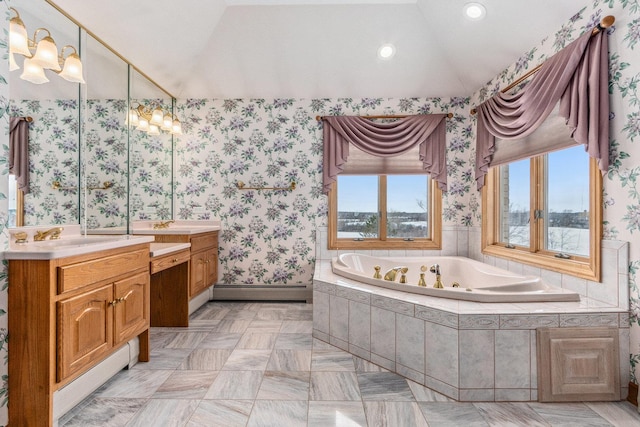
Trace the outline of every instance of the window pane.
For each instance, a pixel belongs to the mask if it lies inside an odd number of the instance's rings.
[[[428,238],[428,233],[427,211],[428,203],[428,176],[424,175],[389,175],[387,178],[387,234],[388,238]]]
[[[530,231],[529,227],[530,211],[530,161],[527,159],[508,164],[500,167],[500,201],[499,234],[500,242],[507,244],[514,245],[530,246]]]
[[[547,154],[547,175],[546,194],[547,212],[545,224],[546,249],[565,253],[589,256],[589,158],[582,145]]]
[[[337,182],[338,193],[337,196],[337,238],[379,238],[378,226],[379,222],[378,205],[378,176],[365,176],[361,175],[355,176],[343,175],[339,175]]]

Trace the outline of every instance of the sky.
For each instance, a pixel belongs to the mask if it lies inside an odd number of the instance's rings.
[[[548,162],[549,174],[549,203],[548,212],[562,212],[566,210],[573,212],[580,212],[589,209],[589,166],[588,155],[584,150],[584,146],[576,146],[571,148],[550,153]],[[528,207],[530,194],[528,190],[529,182],[529,160],[512,163],[509,168],[510,182],[510,196],[512,208],[519,206]]]
[[[582,145],[549,154],[549,182],[553,184],[549,188],[549,210],[553,212],[562,212],[566,210],[577,212],[589,209],[589,179],[588,156]],[[355,176],[339,175],[339,211],[377,212],[377,176]],[[397,176],[392,174],[388,178],[388,205],[391,210],[410,212],[423,212],[416,202],[417,198],[427,201],[425,177],[419,175]],[[510,169],[511,198],[513,207],[520,206],[524,208],[529,206],[529,160],[512,163]]]
[[[378,212],[377,190],[378,184],[378,176],[354,176],[338,175],[339,196],[338,207],[339,211],[360,212]],[[388,209],[403,212],[424,212],[415,201],[420,197],[425,203],[427,199],[426,178],[422,175],[391,175],[387,177]]]

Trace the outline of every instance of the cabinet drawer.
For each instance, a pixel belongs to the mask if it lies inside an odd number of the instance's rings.
[[[58,292],[59,294],[91,284],[127,273],[142,268],[148,268],[149,256],[149,249],[140,249],[130,252],[96,259],[66,266],[58,267]]]
[[[153,274],[180,264],[184,262],[188,262],[190,258],[190,249],[185,249],[185,250],[169,254],[168,255],[155,258],[152,259],[150,263],[150,273]]]
[[[217,240],[217,231],[212,233],[200,236],[192,237],[191,240],[191,253],[196,252],[203,249],[215,247],[217,248],[218,245]]]

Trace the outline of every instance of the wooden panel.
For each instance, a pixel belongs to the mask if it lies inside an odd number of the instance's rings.
[[[49,286],[55,278],[48,261],[10,260],[8,270],[10,289],[8,296],[8,328],[10,332],[11,348],[8,360],[8,388],[11,394],[8,404],[9,417],[13,425],[26,425],[33,426],[46,423],[51,424],[52,396],[48,391],[51,383],[55,382],[55,330],[51,325],[55,325],[55,305],[50,302],[56,286]]]
[[[205,252],[195,253],[191,258],[189,292],[190,297],[197,295],[200,291],[206,287],[207,271],[207,256]]]
[[[149,249],[146,248],[121,254],[105,257],[101,257],[91,260],[79,263],[58,267],[58,292],[63,293],[90,284],[95,283],[125,274],[140,268],[148,268],[149,258]]]
[[[155,242],[162,243],[190,243],[190,235],[164,234],[154,234]]]
[[[150,326],[178,327],[184,327],[188,326],[189,320],[189,283],[188,283],[189,271],[188,273],[189,263],[182,263],[156,273],[151,275],[150,308]]]
[[[211,285],[216,283],[218,275],[217,270],[218,257],[217,248],[207,251],[207,287]]]
[[[217,240],[217,232],[213,232],[204,234],[191,237],[191,252],[193,253],[202,250],[215,247],[216,249],[218,245]]]
[[[58,302],[58,382],[72,374],[89,367],[91,363],[106,354],[112,346],[112,311],[108,303],[113,300],[112,285],[107,285],[81,295]]]
[[[544,328],[538,330],[538,368],[539,400],[545,402],[572,401],[620,400],[619,367],[619,353],[618,331],[614,328]]]
[[[153,274],[161,271],[168,268],[171,268],[179,264],[189,261],[190,257],[190,249],[186,249],[181,251],[172,253],[164,256],[156,257],[152,258],[150,262],[150,273]]]
[[[127,341],[136,336],[149,327],[149,273],[141,273],[114,283],[114,300],[117,302],[113,305],[114,309],[114,345]]]

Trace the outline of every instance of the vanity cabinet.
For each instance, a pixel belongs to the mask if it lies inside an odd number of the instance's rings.
[[[191,238],[191,268],[190,291],[190,296],[193,297],[201,292],[217,281],[218,243],[217,232],[213,232],[202,236],[195,236]]]
[[[11,395],[9,402],[9,421],[11,425],[52,425],[53,393],[87,371],[137,335],[140,347],[139,361],[149,361],[149,244],[145,243],[62,258],[42,260],[9,260],[9,327],[11,331],[11,351],[9,355],[9,388]]]
[[[218,231],[207,232],[192,234],[155,234],[155,242],[172,243],[191,243],[190,251],[189,286],[189,297],[192,298],[216,283],[218,276]]]

